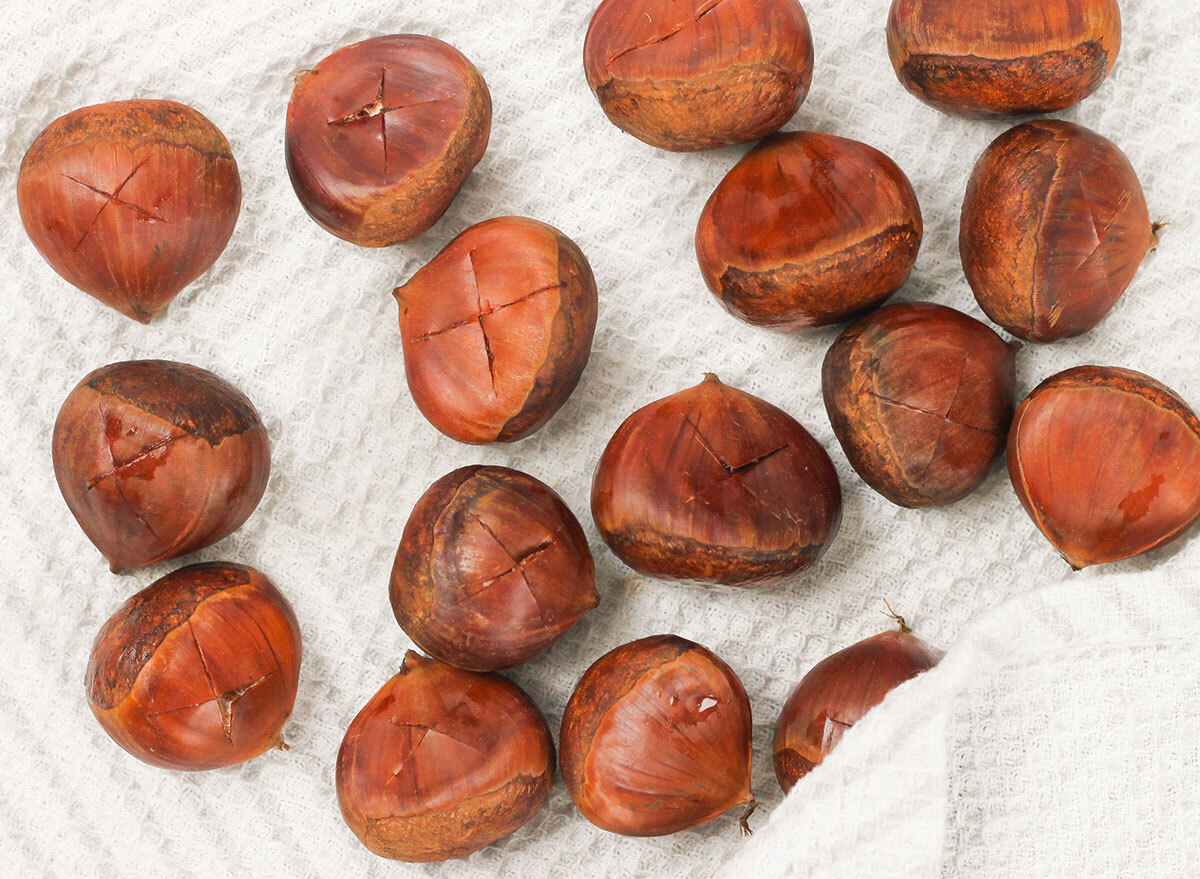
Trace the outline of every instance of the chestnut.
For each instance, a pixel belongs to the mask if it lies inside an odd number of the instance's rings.
[[[409,651],[399,671],[368,702],[349,725],[337,756],[336,789],[343,819],[365,847],[381,857],[412,862],[438,861],[464,856],[515,832],[541,810],[554,780],[554,744],[539,709],[519,687],[498,675],[463,671]]]
[[[698,644],[673,635],[659,635],[630,642],[605,654],[587,669],[566,705],[560,733],[561,769],[566,786],[579,811],[594,824],[611,832],[632,836],[654,836],[674,833],[712,820],[737,805],[748,806],[741,827],[755,806],[750,784],[752,723],[749,701],[736,674],[714,654]]]
[[[237,165],[225,136],[205,116],[188,106],[168,100],[126,100],[81,108],[57,118],[39,134],[22,159],[17,182],[18,205],[24,227],[35,247],[57,273],[74,286],[129,317],[145,323],[161,313],[179,292],[210,268],[227,246],[240,212],[241,186]]]
[[[1020,345],[1007,343],[986,325],[953,309],[929,302],[891,304],[871,313],[844,331],[827,352],[822,371],[823,396],[833,429],[853,468],[871,487],[898,506],[915,507],[948,504],[965,497],[983,481],[1003,449],[1015,404],[1015,354]]]
[[[328,232],[361,246],[380,247],[407,241],[427,231],[444,213],[486,151],[490,135],[491,96],[479,71],[458,50],[430,36],[406,34],[377,37],[341,48],[310,69],[298,74],[287,112],[285,146],[287,168],[295,192],[307,213]]]
[[[266,576],[253,568],[229,562],[189,565],[163,577],[127,600],[99,631],[90,657],[85,684],[89,706],[107,734],[128,753],[152,765],[176,770],[206,770],[245,762],[273,747],[285,747],[280,733],[290,714],[296,696],[301,654],[301,635],[292,607]]]
[[[439,431],[458,441],[478,444],[513,441],[526,437],[544,425],[566,401],[578,383],[588,359],[597,319],[597,291],[591,268],[578,246],[554,227],[525,217],[500,217],[467,228],[394,294],[398,302],[407,381],[416,406]]]
[[[751,587],[777,581],[810,567],[835,537],[841,517],[841,491],[831,460],[820,444],[794,419],[768,402],[726,385],[709,373],[701,384],[643,407],[623,421],[601,456],[592,485],[592,512],[601,536],[618,557],[636,571],[658,577]]]
[[[843,322],[883,302],[906,281],[915,263],[924,230],[916,194],[904,173],[884,154],[860,142],[815,132],[792,132],[770,136],[741,159],[717,186],[702,211],[696,234],[696,252],[706,285],[727,311],[750,324],[785,332]]]
[[[104,554],[114,572],[139,568],[201,549],[236,531],[255,509],[264,492],[271,466],[268,435],[252,403],[239,390],[210,372],[184,363],[149,360],[114,363],[89,373],[65,399],[54,426],[52,447],[55,476],[66,503],[91,542]]]
[[[1157,244],[1158,227],[1150,222],[1141,185],[1127,158],[1112,142],[1086,128],[1059,120],[1040,120],[1019,125],[995,139],[975,165],[963,204],[960,229],[960,250],[964,272],[981,308],[991,319],[1021,339],[1046,342],[1079,335],[1095,327],[1113,307],[1132,280],[1146,253]]]
[[[1186,531],[1200,514],[1200,422],[1191,408],[1173,391],[1145,374],[1116,367],[1080,366],[1056,374],[1039,385],[1018,407],[1008,439],[1008,468],[1017,497],[1040,531],[1074,569],[1129,558],[1170,543]]]
[[[604,0],[593,15],[584,43],[584,64],[587,81],[611,123],[651,146],[674,151],[696,151],[752,141],[776,131],[794,115],[808,94],[813,68],[813,47],[807,18],[798,0]]]
[[[887,43],[892,65],[905,88],[922,101],[946,112],[976,117],[1051,112],[1067,108],[1095,92],[1113,68],[1121,45],[1121,24],[1117,0],[995,0],[985,3],[966,3],[959,0],[893,0],[887,24]]]
[[[584,532],[568,507],[551,488],[529,475],[503,467],[477,465],[460,468],[436,481],[419,499],[408,520],[392,569],[390,588],[391,606],[402,629],[425,653],[450,664],[473,671],[493,671],[521,664],[547,648],[585,613],[597,605],[594,564]]]

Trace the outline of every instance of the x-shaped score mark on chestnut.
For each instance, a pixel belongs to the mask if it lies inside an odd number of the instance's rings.
[[[683,415],[683,421],[691,430],[696,440],[721,468],[717,473],[716,478],[710,481],[698,491],[698,496],[706,496],[711,492],[731,480],[752,498],[765,511],[777,518],[783,518],[775,507],[764,502],[746,483],[743,477],[759,465],[781,452],[789,448],[790,444],[786,443],[755,456],[739,465],[733,465],[713,447],[689,415]]]
[[[78,250],[110,204],[116,204],[133,211],[141,218],[151,222],[168,222],[166,219],[129,201],[119,198],[120,192],[145,165],[146,160],[136,165],[133,169],[111,193],[70,175],[62,174],[65,178],[105,198],[99,210],[84,230],[73,249]]]
[[[476,514],[475,519],[479,525],[500,548],[511,562],[511,567],[483,581],[477,590],[463,595],[456,603],[461,603],[488,589],[511,574],[517,573],[520,577],[545,623],[552,624],[551,617],[547,615],[525,569],[525,565],[534,558],[551,549],[555,544],[555,535],[551,535],[530,549],[516,554],[506,546],[492,528],[480,517]]]
[[[620,58],[635,51],[665,42],[691,27],[697,27],[701,21],[717,7],[728,0],[712,0],[699,4],[699,8],[693,10],[686,8],[686,4],[681,6],[676,0],[672,0],[672,4],[681,16],[675,24],[666,26],[660,33],[613,52],[606,62],[610,65]],[[645,13],[648,25],[653,25],[655,20]],[[671,19],[665,19],[664,25]]]

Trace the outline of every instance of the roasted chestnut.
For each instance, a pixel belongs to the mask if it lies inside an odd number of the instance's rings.
[[[504,216],[469,227],[394,293],[399,305],[407,382],[417,407],[436,428],[451,438],[468,443],[510,442],[526,437],[544,425],[568,399],[578,382],[589,357],[597,316],[597,291],[591,268],[577,245],[552,226],[530,219]]]
[[[902,171],[884,154],[860,142],[815,132],[794,132],[770,136],[746,155],[721,181],[703,209],[696,232],[696,251],[706,284],[727,311],[748,323],[786,332],[844,321],[883,302],[907,280],[915,262],[923,235],[921,212],[913,188]]]
[[[893,503],[908,508],[952,503],[966,496],[985,479],[994,460],[1001,454],[1015,406],[1015,343],[1007,343],[986,325],[953,309],[931,303],[915,302],[885,306],[860,320],[842,333],[826,354],[822,375],[824,401],[834,430],[852,466],[869,485]]]
[[[296,695],[301,656],[301,637],[296,618],[287,600],[263,574],[250,567],[228,563],[191,564],[163,577],[126,601],[99,631],[88,663],[86,686],[89,706],[107,734],[130,754],[152,765],[179,770],[205,770],[237,764],[283,744],[281,732],[291,712]]]
[[[1037,387],[1018,407],[1008,439],[1008,468],[1018,498],[1039,529],[1074,569],[1129,558],[1170,543],[1186,531],[1200,514],[1200,422],[1190,407],[1173,391],[1143,373],[1114,367],[1081,366],[1056,374]]]
[[[456,49],[429,36],[405,34],[377,37],[342,48],[298,76],[287,111],[285,148],[288,172],[301,205],[318,224],[336,236],[363,246],[386,246],[409,240],[428,230],[442,216],[486,150],[490,135],[492,98],[479,71]]]
[[[604,0],[593,15],[584,44],[584,66],[588,83],[612,124],[653,146],[674,151],[701,150],[751,141],[777,130],[791,118],[806,98],[812,78],[813,46],[807,20],[798,0]]]
[[[757,587],[811,567],[837,534],[841,512],[841,494],[835,470],[825,450],[798,422],[772,404],[720,382],[710,373],[701,384],[641,408],[622,423],[602,454],[592,486],[592,512],[601,536],[618,557],[635,570],[658,577]]]
[[[214,264],[231,237],[241,208],[241,185],[237,165],[225,136],[206,117],[188,106],[167,100],[127,100],[80,108],[56,119],[37,137],[22,159],[17,182],[18,205],[25,229],[38,251],[62,278],[105,304],[138,321],[147,322],[162,312],[177,294]]]
[[[566,705],[560,734],[561,770],[565,784],[577,807],[588,820],[607,831],[633,836],[667,835],[710,821],[737,805],[748,806],[741,827],[755,806],[750,784],[752,733],[750,705],[738,677],[724,662],[700,645],[673,635],[658,635],[628,643],[602,656],[584,674]]]
[[[408,651],[399,672],[379,690],[351,722],[338,752],[336,774],[337,796],[345,822],[368,850],[383,857],[412,862],[439,861],[466,855],[515,832],[542,808],[554,779],[554,744],[541,712],[520,688],[498,675],[467,672]]]
[[[975,166],[963,205],[960,230],[960,250],[964,271],[979,304],[991,319],[1022,339],[1045,342],[1075,336],[1094,328],[1110,310],[1131,282],[1146,253],[1156,245],[1158,226],[1152,225],[1138,178],[1127,158],[1112,142],[1078,125],[1058,120],[1043,120],[1021,124],[995,139]]]
[[[143,567],[206,547],[238,529],[254,511],[266,487],[270,466],[270,449],[266,431],[252,403],[236,388],[208,371],[182,363],[149,360],[114,363],[89,373],[64,401],[54,428],[52,453],[56,478],[67,505],[92,543],[104,554],[114,572]]]

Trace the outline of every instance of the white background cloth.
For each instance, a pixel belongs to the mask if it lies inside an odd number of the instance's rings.
[[[0,500],[5,586],[0,592],[0,861],[7,876],[705,876],[733,856],[725,875],[868,876],[1178,876],[1197,869],[1198,777],[1197,538],[1101,572],[1071,573],[1024,515],[1000,466],[978,493],[947,509],[900,511],[864,487],[836,445],[819,396],[819,365],[836,329],[782,337],[739,324],[706,293],[692,252],[694,226],[705,198],[745,148],[682,156],[648,148],[609,125],[586,86],[580,57],[591,0],[380,0],[53,4],[45,9],[6,0],[0,20],[0,261],[0,387],[5,411]],[[599,654],[636,637],[671,631],[709,646],[741,675],[755,710],[754,790],[765,806],[754,842],[739,842],[735,814],[668,839],[626,840],[590,826],[558,782],[544,811],[513,837],[459,863],[425,867],[386,863],[363,850],[338,816],[333,757],[350,718],[395,670],[408,643],[389,612],[386,581],[408,510],[429,483],[454,467],[477,461],[518,467],[555,486],[583,521],[596,554],[601,605],[547,653],[511,673],[544,710],[554,731],[576,679]],[[93,634],[124,599],[181,562],[114,577],[72,519],[53,482],[50,431],[61,400],[87,371],[113,361],[147,356],[182,360],[214,370],[250,395],[271,431],[274,464],[265,500],[241,532],[192,558],[244,562],[265,571],[294,603],[306,641],[299,696],[286,736],[294,747],[227,770],[187,775],[145,767],[110,743],[87,711],[82,682]],[[842,531],[823,561],[795,583],[760,592],[666,584],[631,574],[600,542],[587,511],[590,474],[609,435],[634,408],[695,383],[708,371],[793,413],[831,452],[846,494]],[[244,180],[243,214],[225,255],[152,326],[137,325],[68,286],[41,260],[19,226],[14,179],[22,153],[48,121],[78,106],[127,97],[169,97],[199,108],[230,138]],[[469,224],[501,214],[524,214],[555,224],[578,242],[594,266],[602,302],[593,355],[577,392],[548,427],[516,446],[472,448],[442,438],[416,411],[406,389],[392,290]],[[287,180],[281,140],[292,74],[351,41],[394,32],[428,33],[452,43],[476,63],[490,85],[496,111],[489,152],[443,220],[415,243],[364,250],[327,235],[303,214]],[[1100,362],[1143,370],[1200,404],[1195,352],[1198,280],[1200,3],[1123,0],[1125,43],[1114,74],[1095,96],[1063,114],[1117,141],[1140,173],[1152,212],[1173,222],[1108,320],[1082,339],[1024,350],[1017,363],[1021,392],[1069,365]],[[960,202],[974,159],[1006,125],[949,118],[908,97],[892,73],[884,43],[887,0],[807,0],[817,54],[812,94],[788,128],[812,128],[861,139],[889,153],[910,176],[925,212],[926,240],[903,299],[933,299],[981,317],[961,274],[956,245]],[[783,806],[769,760],[774,720],[793,685],[821,657],[885,627],[884,596],[947,658],[941,668],[895,692]]]

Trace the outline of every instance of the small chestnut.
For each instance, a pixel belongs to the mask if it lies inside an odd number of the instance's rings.
[[[17,185],[18,206],[25,229],[39,252],[60,276],[96,299],[138,321],[147,322],[162,312],[177,294],[211,267],[230,240],[240,211],[241,185],[237,165],[225,136],[206,117],[188,106],[167,100],[127,100],[80,108],[54,120],[32,143],[21,162]]]
[[[187,364],[151,360],[113,363],[88,374],[64,401],[54,427],[52,448],[55,475],[67,505],[92,543],[104,554],[114,572],[138,568],[204,548],[237,530],[255,509],[264,492],[271,466],[268,435],[252,403],[239,390],[210,372]]]
[[[532,219],[502,216],[467,228],[394,294],[399,305],[406,378],[415,403],[434,427],[455,440],[477,444],[514,441],[526,437],[544,425],[570,397],[589,358],[597,316],[597,291],[591,268],[577,245],[555,228]]]
[[[727,311],[750,324],[786,332],[842,322],[882,303],[906,281],[915,263],[924,230],[916,194],[904,173],[884,154],[860,142],[815,132],[792,132],[770,136],[741,159],[717,186],[702,211],[696,234],[696,252],[706,285]]]
[[[579,810],[589,821],[605,830],[631,836],[667,835],[710,821],[737,805],[747,805],[741,828],[754,807],[750,775],[752,749],[750,704],[738,677],[722,660],[700,645],[673,635],[657,635],[625,644],[600,657],[584,674],[565,707],[560,734],[561,770],[566,787]]]
[[[601,536],[619,558],[637,571],[659,577],[751,587],[777,581],[811,566],[835,537],[841,517],[841,492],[834,467],[823,447],[794,419],[766,401],[724,384],[710,373],[701,384],[643,407],[622,422],[601,457],[592,483],[592,512]]]
[[[430,229],[444,213],[486,151],[490,135],[491,96],[479,71],[457,49],[429,36],[406,34],[378,37],[341,48],[310,69],[298,74],[287,112],[285,143],[286,164],[295,191],[306,212],[328,232],[361,246],[385,246],[407,241]]]
[[[593,15],[584,43],[585,78],[612,124],[652,146],[673,151],[702,150],[755,140],[779,129],[795,114],[807,95],[812,78],[813,48],[807,19],[798,0],[603,0]]]
[[[1200,515],[1200,422],[1190,407],[1172,390],[1142,373],[1114,367],[1081,366],[1056,374],[1037,387],[1018,407],[1008,439],[1008,468],[1016,494],[1038,528],[1074,569],[1129,558],[1170,543],[1184,533]]]
[[[265,576],[251,567],[228,563],[189,565],[161,578],[126,601],[99,631],[88,664],[86,686],[90,708],[108,735],[125,750],[151,765],[180,770],[203,770],[238,764],[282,744],[281,731],[291,712],[296,695],[301,655],[301,637],[296,618],[287,600]]]
[[[499,675],[463,671],[409,651],[399,671],[368,702],[349,725],[337,756],[336,792],[344,820],[367,849],[382,857],[411,862],[432,862],[465,856],[518,830],[542,808],[554,780],[554,744],[540,710],[520,688]]]
[[[960,251],[965,274],[980,306],[992,320],[1023,339],[1046,342],[1079,335],[1095,327],[1113,307],[1132,280],[1146,253],[1156,245],[1158,227],[1151,223],[1141,185],[1127,158],[1111,141],[1083,127],[1059,120],[1041,120],[1018,125],[996,139],[979,159],[969,183],[961,214]]]

